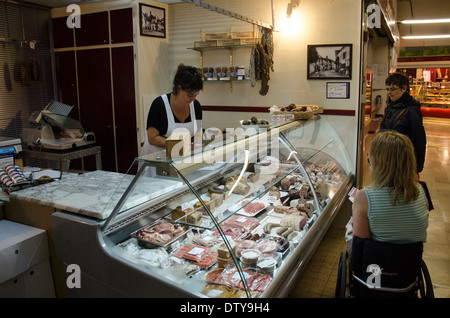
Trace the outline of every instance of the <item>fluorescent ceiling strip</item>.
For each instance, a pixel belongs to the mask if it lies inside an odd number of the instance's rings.
[[[432,19],[414,20],[404,20],[400,22],[403,24],[422,24],[441,23],[450,23],[450,18],[445,18],[447,19]]]
[[[448,34],[446,35],[426,35],[408,36],[402,36],[403,39],[437,39],[446,38],[450,38],[450,35]]]

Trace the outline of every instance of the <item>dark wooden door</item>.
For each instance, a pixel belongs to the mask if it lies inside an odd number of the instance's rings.
[[[55,62],[57,71],[56,74],[57,86],[57,90],[58,100],[61,102],[74,107],[70,113],[69,117],[79,120],[78,106],[77,93],[77,80],[76,76],[75,55],[75,51],[63,51],[55,53]]]
[[[80,120],[85,130],[94,132],[96,137],[97,145],[101,146],[102,166],[102,170],[111,171],[116,171],[116,167],[114,139],[114,131],[111,84],[110,59],[109,48],[102,48],[77,51],[78,80],[79,90]],[[95,165],[94,158],[85,157],[85,170],[95,170]]]
[[[80,15],[81,28],[75,28],[75,42],[77,47],[83,46],[98,45],[102,45],[109,44],[109,35],[108,12],[102,12]]]
[[[114,101],[115,127],[116,140],[118,164],[118,172],[126,172],[132,163],[134,159],[138,154],[137,127],[136,121],[135,96],[134,67],[134,56],[133,47],[124,47],[112,48],[112,65]]]
[[[133,24],[132,9],[127,7],[126,9],[110,10],[111,32],[111,44],[118,43],[133,42]]]
[[[52,31],[54,46],[55,48],[74,47],[74,41],[73,32],[75,31],[67,26],[67,17],[62,17],[58,18],[52,18]]]

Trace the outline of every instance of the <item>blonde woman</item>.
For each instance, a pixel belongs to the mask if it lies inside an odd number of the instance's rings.
[[[425,242],[427,235],[428,219],[427,200],[423,189],[418,180],[413,144],[408,137],[393,130],[378,132],[373,140],[370,148],[369,159],[371,170],[371,184],[363,189],[356,192],[353,205],[353,235],[362,238],[369,238],[376,241],[399,243]]]

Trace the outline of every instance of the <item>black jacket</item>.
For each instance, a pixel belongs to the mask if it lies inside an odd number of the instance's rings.
[[[423,170],[426,150],[426,136],[420,106],[421,108],[420,102],[413,98],[409,93],[405,93],[400,99],[395,102],[390,102],[385,110],[383,119],[380,125],[380,130],[389,130],[391,129],[408,136],[414,145],[417,164],[417,172],[419,173]],[[399,118],[395,123],[395,121],[399,113],[406,108],[406,110]]]

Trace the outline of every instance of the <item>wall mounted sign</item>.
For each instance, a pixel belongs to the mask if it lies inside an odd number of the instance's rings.
[[[350,83],[348,82],[327,82],[326,93],[326,98],[329,99],[349,99],[350,97]]]
[[[140,31],[140,35],[147,36],[165,38],[166,36],[166,30],[165,9],[158,7],[145,4],[139,3],[139,9]]]
[[[352,44],[334,44],[332,45],[308,45],[307,50],[307,79],[351,79],[352,67]]]

